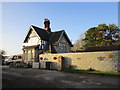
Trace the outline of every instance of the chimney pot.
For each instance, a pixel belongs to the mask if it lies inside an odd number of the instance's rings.
[[[46,17],[44,20],[44,30],[47,30],[51,32],[50,23],[50,22]]]

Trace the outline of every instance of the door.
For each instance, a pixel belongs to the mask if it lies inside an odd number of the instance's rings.
[[[62,59],[61,62],[61,68],[64,69],[66,68],[66,63],[65,59]]]
[[[51,62],[46,62],[46,68],[44,69],[49,70],[50,70],[50,66]]]

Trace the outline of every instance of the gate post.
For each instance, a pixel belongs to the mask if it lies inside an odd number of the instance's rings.
[[[61,70],[62,68],[62,61],[64,57],[63,56],[59,56],[58,59],[58,70]]]

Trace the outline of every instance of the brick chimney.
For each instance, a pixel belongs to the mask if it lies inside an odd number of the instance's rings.
[[[50,22],[46,17],[44,20],[44,30],[49,30],[47,31],[51,32],[50,23]]]

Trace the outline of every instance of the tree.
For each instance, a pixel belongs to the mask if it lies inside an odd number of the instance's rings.
[[[4,56],[5,52],[4,50],[0,50],[0,64],[3,64],[4,59],[3,54]]]
[[[105,24],[100,24],[96,27],[89,28],[85,34],[85,38],[81,40],[84,41],[85,41],[85,45],[83,47],[87,48],[91,46],[101,46],[116,45],[120,45],[120,29],[114,24],[109,24],[108,26]]]
[[[85,33],[82,33],[79,38],[80,39],[76,40],[75,44],[72,45],[74,46],[70,49],[73,51],[84,50],[83,45],[86,43],[82,40],[84,37]]]
[[[5,54],[5,51],[4,50],[0,50],[0,54],[3,55]]]

